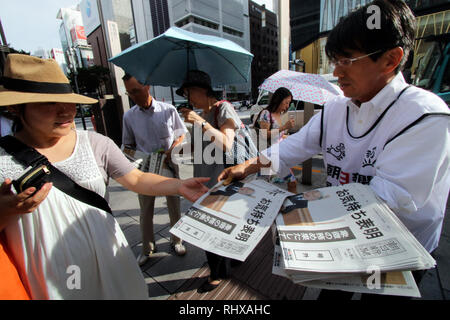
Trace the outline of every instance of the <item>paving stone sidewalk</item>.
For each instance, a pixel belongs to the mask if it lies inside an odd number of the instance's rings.
[[[187,254],[182,257],[176,256],[170,248],[170,227],[165,197],[157,197],[155,204],[154,226],[157,251],[151,259],[141,268],[148,287],[150,300],[165,300],[175,294],[180,294],[185,283],[198,271],[205,265],[206,261],[204,251],[186,242]],[[121,227],[136,257],[139,253],[142,247],[139,223],[139,205],[136,194],[125,189],[112,180],[109,189],[109,199],[113,213]],[[438,267],[427,272],[420,286],[423,300],[450,300],[450,219],[447,213],[439,246],[435,253]],[[313,181],[311,187],[299,184],[298,188],[299,192],[323,186],[324,180],[324,174],[313,173]],[[182,164],[180,168],[180,178],[187,178],[192,177],[192,165]],[[308,288],[303,295],[302,300],[315,300],[320,290]],[[181,203],[182,215],[191,206],[191,202],[182,198]],[[355,294],[353,299],[358,299],[358,294]],[[447,203],[447,212],[449,211],[449,203]]]

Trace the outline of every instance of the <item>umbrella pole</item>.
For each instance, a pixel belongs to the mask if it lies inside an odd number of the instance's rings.
[[[187,78],[188,76],[187,80],[189,83],[189,79],[190,63],[190,42],[188,42],[187,45]],[[187,100],[188,108],[190,105],[190,90],[188,90],[188,95]]]
[[[174,95],[173,91],[173,87],[171,85],[170,89],[172,101],[172,105],[175,106]]]

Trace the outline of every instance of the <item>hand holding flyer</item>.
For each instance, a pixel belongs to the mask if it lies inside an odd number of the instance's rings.
[[[244,261],[257,245],[271,226],[285,198],[293,194],[261,180],[254,180],[250,177],[243,181],[233,181],[225,187],[221,181],[207,193],[196,201],[192,206],[170,231],[174,235],[205,250],[230,258]]]

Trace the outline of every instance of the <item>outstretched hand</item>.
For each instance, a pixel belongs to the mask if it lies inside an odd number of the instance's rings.
[[[210,190],[202,183],[205,183],[211,179],[207,177],[205,178],[192,178],[184,180],[181,180],[181,183],[179,187],[178,193],[190,201],[194,202],[204,194]]]
[[[238,165],[231,167],[228,168],[224,170],[220,173],[218,177],[218,181],[220,181],[225,180],[224,185],[231,183],[231,181],[236,180],[240,180],[246,177],[246,165],[242,164],[238,164]]]

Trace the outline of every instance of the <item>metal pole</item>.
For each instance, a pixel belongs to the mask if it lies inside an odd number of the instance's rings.
[[[79,90],[77,78],[77,66],[76,61],[78,60],[74,58],[74,53],[75,51],[73,47],[71,47],[70,50],[71,57],[73,62],[72,62],[74,78],[76,93],[79,94]],[[83,127],[84,130],[87,130],[86,123],[84,117],[84,110],[82,106],[80,104],[79,106]]]
[[[9,46],[8,45],[4,31],[1,21],[1,18],[0,21],[0,32],[1,40],[2,40],[1,44],[5,46]]]

